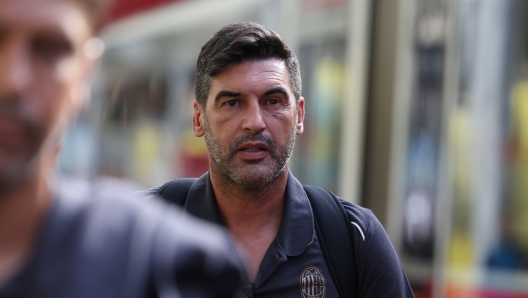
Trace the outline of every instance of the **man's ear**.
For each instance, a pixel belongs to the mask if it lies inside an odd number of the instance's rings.
[[[204,134],[204,117],[205,117],[203,109],[201,105],[195,100],[194,99],[193,108],[194,110],[192,119],[193,125],[193,131],[195,136],[198,137],[202,137]]]
[[[90,65],[88,67],[90,74],[95,70],[93,69],[98,67],[101,61],[102,56],[104,52],[105,47],[104,43],[100,38],[96,37],[92,37],[85,42],[83,46],[83,54],[84,58],[88,61]]]
[[[78,80],[79,84],[77,89],[73,90],[71,95],[74,101],[74,114],[76,115],[86,108],[91,100],[90,83],[96,70],[99,66],[104,49],[104,43],[97,37],[90,38],[84,43],[82,52],[79,77]]]
[[[305,101],[303,97],[300,97],[297,106],[297,115],[296,134],[298,135],[302,134],[304,130],[304,126],[303,121],[304,123],[305,107]]]

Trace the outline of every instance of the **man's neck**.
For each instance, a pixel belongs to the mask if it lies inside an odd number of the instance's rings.
[[[257,192],[253,191],[247,191],[240,187],[233,185],[233,183],[217,172],[210,170],[210,176],[216,199],[226,227],[233,237],[238,250],[245,262],[250,283],[255,281],[260,264],[268,248],[275,238],[278,232],[282,219],[282,215],[284,207],[284,199],[288,175],[287,168],[278,178],[261,190]]]
[[[287,169],[276,179],[264,188],[257,191],[250,190],[246,190],[236,185],[228,179],[212,170],[210,176],[216,199],[226,225],[229,230],[236,229],[257,229],[268,226],[270,222],[274,222],[282,218],[283,202],[287,183],[288,173]]]
[[[2,193],[0,200],[0,287],[15,274],[20,270],[31,254],[43,221],[51,205],[51,190],[47,180],[47,176],[42,170],[40,173],[24,181],[8,191]]]

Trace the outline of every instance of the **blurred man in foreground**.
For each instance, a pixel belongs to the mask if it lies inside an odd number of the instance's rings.
[[[194,134],[199,137],[204,136],[209,153],[210,171],[197,180],[176,180],[150,191],[178,204],[184,204],[185,212],[226,226],[236,241],[248,273],[243,297],[344,297],[413,297],[411,289],[394,250],[382,226],[370,211],[343,200],[323,189],[311,186],[303,186],[287,168],[297,135],[302,134],[305,111],[305,101],[301,94],[301,81],[298,60],[278,34],[255,23],[235,23],[222,28],[203,46],[198,58],[195,84],[196,90],[193,119]]]
[[[54,168],[61,135],[85,104],[87,85],[98,44],[93,37],[102,5],[99,0],[0,0],[0,297],[230,297],[239,283],[240,273],[237,258],[225,234],[220,230],[185,217],[181,219],[177,211],[156,201],[116,199],[100,199],[88,196],[75,199],[60,195],[53,188]]]

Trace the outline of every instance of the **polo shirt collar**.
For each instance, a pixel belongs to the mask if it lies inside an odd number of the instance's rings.
[[[190,214],[207,221],[223,225],[223,220],[221,215],[219,209],[209,175],[209,172],[207,172],[199,178],[197,180],[190,188],[184,208],[184,213]]]
[[[276,240],[278,240],[280,245],[287,256],[298,256],[305,250],[307,246],[313,242],[315,233],[313,217],[311,205],[302,185],[293,175],[289,170],[284,200],[284,208],[282,221]]]
[[[284,208],[282,221],[278,233],[274,242],[277,241],[286,256],[298,256],[305,250],[307,246],[313,242],[315,233],[312,209],[308,198],[301,183],[300,183],[289,170],[284,199]],[[186,213],[191,214],[201,219],[223,225],[223,220],[218,207],[210,179],[209,172],[207,172],[196,181],[192,186],[189,191],[184,209]]]

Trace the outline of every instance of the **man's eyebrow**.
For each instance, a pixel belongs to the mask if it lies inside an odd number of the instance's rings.
[[[281,93],[282,94],[288,99],[289,99],[289,96],[287,90],[284,88],[279,86],[268,90],[263,94],[265,95],[269,95],[277,93]]]
[[[234,92],[230,91],[222,90],[215,96],[214,102],[216,103],[223,97],[236,97],[241,95],[241,93]]]

